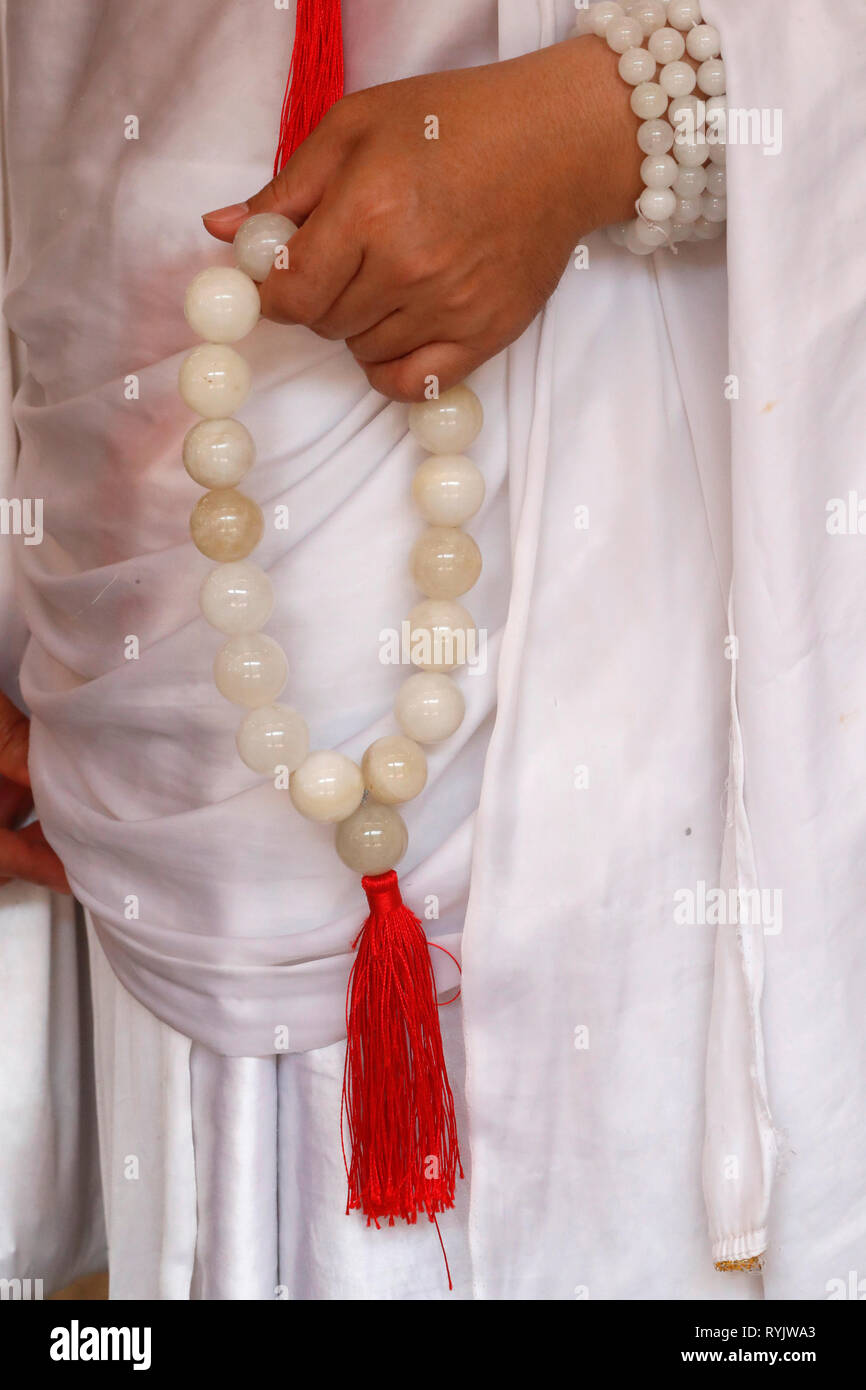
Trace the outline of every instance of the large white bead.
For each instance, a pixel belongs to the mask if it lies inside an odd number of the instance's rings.
[[[620,4],[613,0],[598,0],[590,8],[589,12],[590,24],[590,30],[599,37],[603,37],[611,21],[624,18],[624,12]]]
[[[334,750],[320,750],[311,753],[290,777],[290,796],[297,810],[307,818],[317,822],[332,823],[344,820],[359,807],[364,793],[362,770],[351,759]]]
[[[725,143],[710,143],[705,147],[708,152],[709,158],[712,164],[724,167],[726,164],[726,147]]]
[[[642,32],[639,23],[624,14],[621,18],[611,20],[605,29],[604,36],[610,49],[619,54],[624,53],[628,48],[640,46],[642,42]]]
[[[678,163],[685,168],[699,168],[706,162],[710,148],[707,144],[689,141],[676,141],[671,151]]]
[[[402,860],[408,846],[408,831],[398,812],[391,807],[368,800],[336,828],[335,845],[340,859],[351,869],[363,876],[381,874],[393,868]]]
[[[706,218],[702,216],[693,224],[693,234],[695,239],[704,240],[712,240],[717,238],[723,234],[724,228],[724,223],[720,222],[714,223],[708,222]]]
[[[727,213],[726,198],[704,193],[701,200],[701,213],[706,220],[711,223],[720,223],[726,220]]]
[[[255,456],[254,442],[245,426],[236,419],[202,419],[188,431],[183,442],[183,464],[194,481],[207,488],[229,488],[238,483],[252,466]]]
[[[264,526],[263,515],[257,503],[250,498],[234,489],[219,489],[207,493],[199,499],[190,516],[190,531],[193,542],[202,553],[214,561],[226,563],[244,559],[260,541]]]
[[[185,294],[184,311],[189,326],[201,337],[215,343],[231,343],[245,336],[255,327],[260,315],[260,302],[258,290],[250,277],[235,267],[213,266],[199,272],[190,283]]]
[[[278,248],[286,245],[297,230],[297,226],[288,218],[278,213],[253,214],[243,222],[235,235],[233,245],[236,259],[241,270],[253,280],[260,282],[266,279],[273,266],[275,254]]]
[[[640,219],[633,219],[627,227],[624,246],[633,254],[645,257],[657,248],[644,239],[642,230],[643,225]]]
[[[461,454],[430,455],[419,466],[413,478],[412,497],[421,515],[431,524],[450,525],[461,525],[475,515],[484,499],[485,485],[483,475],[472,461]]]
[[[665,5],[659,0],[640,0],[631,8],[630,17],[640,25],[643,35],[647,36],[666,25]]]
[[[686,45],[681,33],[672,28],[666,26],[654,31],[649,37],[647,47],[652,56],[660,63],[666,64],[680,59],[683,55]]]
[[[435,599],[454,599],[465,593],[476,583],[482,568],[481,553],[474,539],[459,527],[431,526],[416,541],[410,554],[410,571],[417,586],[427,597]]]
[[[694,69],[686,62],[675,61],[666,64],[660,71],[658,79],[659,84],[669,97],[679,97],[693,92],[696,80]]]
[[[643,122],[638,129],[637,138],[640,149],[646,154],[660,154],[670,151],[674,142],[674,130],[668,121],[664,119],[652,119]]]
[[[672,185],[677,176],[678,168],[675,160],[668,154],[648,155],[642,162],[640,171],[643,182],[648,188],[666,188]]]
[[[178,381],[179,391],[185,403],[193,410],[208,419],[232,415],[244,401],[250,389],[251,373],[248,363],[232,347],[222,344],[205,343],[198,346],[187,355],[181,364]]]
[[[668,98],[661,86],[654,82],[644,82],[635,87],[631,93],[630,102],[633,112],[642,120],[659,117],[665,112],[668,102]]]
[[[697,83],[701,91],[711,97],[719,97],[725,93],[726,86],[725,63],[720,57],[705,60],[699,67],[697,73]]]
[[[717,57],[721,51],[721,44],[719,31],[715,26],[704,23],[689,29],[686,34],[685,44],[689,56],[697,61],[701,62],[709,58]]]
[[[681,31],[686,31],[702,23],[700,0],[669,0],[667,14],[667,20],[669,25]]]
[[[701,196],[691,197],[678,196],[676,201],[676,205],[673,215],[673,220],[680,224],[689,224],[695,222],[702,212]]]
[[[403,735],[392,735],[378,739],[366,749],[362,761],[362,772],[366,788],[376,802],[389,805],[402,803],[415,797],[423,790],[427,779],[427,762],[425,754],[417,742]]]
[[[635,219],[633,236],[635,241],[653,250],[668,242],[670,238],[671,226],[670,220],[666,219],[660,222],[647,223],[642,219]]]
[[[471,637],[475,630],[474,620],[464,607],[451,599],[427,599],[414,606],[407,617],[410,627],[410,656],[413,664],[426,671],[447,672],[465,663],[469,654]]]
[[[638,205],[641,213],[651,221],[659,222],[672,217],[675,210],[677,201],[676,196],[670,188],[646,188],[640,196]]]
[[[477,395],[465,384],[460,384],[441,393],[437,399],[427,400],[411,405],[408,414],[409,428],[419,444],[433,454],[460,454],[475,440],[483,425],[483,408]]]
[[[698,198],[703,191],[707,180],[707,175],[705,167],[688,168],[677,165],[677,176],[672,186],[677,196],[681,198]]]
[[[465,711],[463,692],[448,675],[434,673],[417,673],[407,678],[397,693],[394,708],[397,720],[404,732],[415,741],[422,744],[435,744],[451,736],[461,724]]]
[[[214,679],[220,693],[233,702],[252,708],[272,703],[282,690],[288,675],[288,667],[285,654],[277,643],[267,635],[260,633],[233,635],[217,652],[214,662]]]
[[[656,65],[655,61],[651,54],[641,47],[635,47],[626,50],[620,57],[618,65],[618,72],[622,79],[630,85],[635,86],[651,79],[655,73]]]
[[[264,775],[274,776],[278,768],[285,768],[290,773],[300,766],[307,756],[309,749],[309,735],[306,722],[294,708],[280,704],[269,704],[252,710],[244,716],[237,733],[236,742],[240,757],[251,770]]]
[[[218,565],[205,579],[200,590],[200,608],[207,622],[216,629],[228,635],[255,632],[267,623],[273,609],[273,590],[268,576],[259,566],[247,560]]]

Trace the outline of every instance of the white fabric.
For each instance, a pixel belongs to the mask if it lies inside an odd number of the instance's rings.
[[[31,884],[11,883],[0,888],[0,1133],[3,1142],[0,1169],[0,1279],[40,1281],[43,1295],[105,1265],[105,1242],[99,1189],[86,956],[72,901]],[[20,610],[14,599],[13,538],[0,535],[0,690],[20,704],[17,675],[27,633]],[[0,496],[6,499],[16,496],[17,443],[11,411],[15,375],[12,346],[6,327],[0,333]],[[5,177],[0,180],[0,287],[6,281]],[[5,85],[2,37],[0,33],[0,91]]]
[[[854,42],[865,21],[854,0],[816,7],[805,0],[707,0],[707,16],[723,28],[732,100],[785,108],[783,154],[732,149],[728,295],[721,244],[638,260],[591,237],[589,271],[569,270],[544,316],[473,381],[487,412],[476,454],[490,489],[477,534],[487,566],[470,607],[501,640],[499,672],[462,678],[470,713],[456,745],[434,756],[432,786],[410,811],[406,895],[439,895],[438,940],[456,944],[471,883],[463,942],[472,1296],[480,1298],[757,1297],[762,1281],[714,1272],[711,1255],[743,1250],[767,1222],[770,1254],[762,1289],[771,1297],[823,1297],[827,1279],[853,1269],[864,1216],[863,965],[857,938],[863,815],[859,808],[863,553],[858,538],[827,538],[823,501],[854,486],[862,417],[862,252],[855,238],[812,212],[814,183],[859,213],[864,195],[852,166],[865,113]],[[170,1297],[268,1296],[277,1230],[277,1272],[300,1297],[345,1296],[425,1297],[429,1230],[370,1232],[309,1190],[320,1154],[311,1130],[285,1127],[279,1076],[329,1058],[305,1115],[337,1164],[338,1078],[348,943],[359,914],[356,882],[336,863],[328,834],[301,822],[273,788],[257,786],[233,755],[234,714],[212,690],[209,662],[218,640],[195,614],[195,589],[207,566],[184,536],[195,490],[178,464],[186,414],[173,393],[178,357],[190,340],[179,311],[184,281],[215,253],[196,217],[264,182],[289,46],[283,14],[254,4],[82,3],[60,17],[38,0],[8,19],[19,76],[9,134],[13,216],[10,322],[29,347],[31,372],[17,403],[26,487],[51,499],[48,542],[23,554],[26,610],[33,636],[23,674],[37,720],[33,762],[41,812],[123,985],[164,1023],[147,1020],[164,1073],[141,1050],[99,1067],[116,1297],[154,1286]],[[290,650],[289,698],[312,717],[314,740],[355,754],[386,727],[395,673],[374,660],[378,633],[405,615],[412,593],[400,567],[415,527],[406,486],[416,456],[401,409],[372,396],[343,348],[264,324],[246,346],[256,387],[242,413],[260,447],[250,489],[263,503],[289,502],[292,530],[269,530],[261,552],[279,593],[271,630]],[[517,53],[560,37],[572,16],[566,0],[450,0],[424,9],[394,2],[346,5],[349,86]],[[719,879],[728,797],[753,847],[757,883],[784,891],[785,929],[766,941],[765,1039],[758,1032],[761,971],[741,932],[721,936],[714,986],[714,928],[674,925],[674,894]],[[148,1116],[168,1115],[185,1170],[168,1197],[183,1214],[179,1228],[117,1177],[126,1082]],[[730,582],[740,644],[735,695],[743,758],[729,779],[731,667],[725,655]],[[774,1123],[789,1141],[787,1173],[769,1190]],[[131,1038],[139,1005],[116,993],[115,1036]],[[712,1015],[705,1176],[712,1240],[701,1190],[707,1036]],[[141,120],[141,141],[123,142],[115,92]],[[166,1233],[186,1245],[174,1269],[158,1247]],[[295,1055],[267,1061],[283,1023]],[[237,1189],[227,1177],[244,1164],[262,1180]],[[773,1119],[760,1110],[762,1046]],[[127,633],[140,636],[141,661],[123,661]],[[126,373],[140,376],[140,401],[123,400]],[[247,1249],[237,1282],[224,1253]],[[738,1177],[720,1187],[731,1143]],[[135,1268],[149,1223],[149,1270]],[[723,395],[733,370],[740,399]]]

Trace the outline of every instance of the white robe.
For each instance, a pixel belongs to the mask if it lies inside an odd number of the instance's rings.
[[[489,674],[462,677],[469,710],[463,730],[431,759],[431,786],[407,811],[411,846],[401,874],[409,898],[439,900],[432,935],[463,954],[466,1063],[463,1139],[473,1170],[445,1234],[461,1298],[817,1297],[863,1259],[863,957],[857,933],[864,816],[858,805],[863,550],[859,538],[827,535],[824,502],[855,487],[862,408],[862,252],[835,210],[863,207],[854,161],[864,118],[855,42],[865,25],[858,5],[706,0],[723,32],[732,105],[784,108],[783,152],[731,149],[728,261],[719,242],[637,261],[593,235],[588,270],[569,269],[545,312],[513,347],[474,376],[487,418],[474,452],[489,485],[476,525],[486,569],[468,605],[492,636]],[[359,890],[323,833],[239,765],[232,744],[236,715],[213,690],[209,667],[219,639],[196,614],[196,588],[208,566],[185,536],[195,490],[178,462],[188,418],[173,385],[189,335],[179,311],[184,283],[201,264],[228,258],[201,232],[197,215],[265,182],[291,37],[285,14],[254,3],[82,3],[60,17],[38,0],[6,17],[13,89],[7,144],[12,216],[9,323],[28,348],[29,373],[16,404],[23,494],[46,497],[46,542],[21,554],[22,603],[33,635],[22,678],[34,715],[33,772],[42,822],[93,917],[103,1154],[115,1296],[440,1297],[443,1285],[433,1230],[370,1231],[343,1215],[338,1131],[341,1017]],[[343,347],[263,324],[244,345],[256,386],[242,413],[260,453],[248,490],[266,506],[289,503],[291,530],[268,529],[259,553],[279,595],[269,630],[290,652],[289,700],[309,715],[315,744],[357,754],[389,726],[396,672],[375,660],[379,630],[398,625],[414,598],[401,566],[417,524],[406,494],[418,450],[406,434],[405,409],[375,397]],[[463,0],[422,8],[394,2],[345,5],[348,87],[511,55],[561,38],[572,17],[565,0]],[[782,890],[785,926],[779,934],[675,923],[677,894],[721,879],[724,885]],[[167,1140],[129,1179],[125,1159],[141,1157],[140,1116],[161,1117]],[[715,1272],[712,1259],[743,1258],[769,1247],[764,1282]],[[268,1059],[285,1024],[291,1055]],[[739,651],[731,669],[730,587]],[[139,117],[139,140],[123,139],[127,115]],[[127,636],[139,637],[140,659],[123,659]],[[121,983],[105,979],[103,949]]]

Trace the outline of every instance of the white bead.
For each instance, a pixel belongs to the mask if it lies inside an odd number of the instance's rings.
[[[709,170],[706,176],[706,191],[711,195],[715,197],[726,197],[726,168],[713,166]]]
[[[642,239],[639,230],[641,224],[639,219],[635,219],[628,226],[625,238],[625,247],[633,254],[643,256],[650,255],[655,248]]]
[[[471,459],[459,454],[441,454],[428,456],[419,466],[413,478],[412,497],[421,515],[432,525],[461,525],[475,515],[484,499],[485,485],[483,476]]]
[[[292,774],[290,781],[290,796],[297,810],[308,819],[323,823],[334,823],[344,820],[359,807],[364,793],[363,778],[360,767],[349,758],[335,750],[319,750],[311,753]]]
[[[700,89],[710,97],[716,97],[725,93],[726,87],[725,67],[724,62],[721,58],[708,59],[699,66],[697,73],[697,82]]]
[[[349,868],[363,876],[381,874],[393,868],[402,860],[408,846],[408,831],[398,812],[392,807],[368,800],[336,828],[335,845],[338,856]]]
[[[181,364],[178,381],[180,394],[186,404],[200,415],[211,419],[231,415],[240,407],[249,392],[251,381],[250,366],[236,351],[227,345],[205,343],[192,350]]]
[[[589,14],[591,32],[600,37],[604,37],[607,28],[612,20],[624,18],[625,16],[620,4],[613,0],[599,0],[590,7]]]
[[[632,18],[640,25],[643,35],[647,36],[665,26],[666,18],[665,7],[661,0],[638,0],[638,3],[633,6],[630,13]]]
[[[220,693],[233,702],[252,708],[272,703],[282,690],[288,675],[287,659],[280,646],[266,634],[260,633],[233,635],[217,652],[214,662],[214,679]]]
[[[637,241],[653,250],[667,243],[670,237],[671,223],[667,219],[660,222],[647,222],[639,218],[634,221],[634,236]]]
[[[668,108],[667,117],[678,134],[678,128],[682,127],[687,133],[698,132],[704,128],[705,106],[699,97],[691,93],[671,99]]]
[[[407,735],[420,744],[432,744],[441,742],[455,732],[464,718],[465,704],[462,691],[448,675],[432,673],[415,673],[406,679],[397,693],[394,708],[397,721]]]
[[[405,735],[391,735],[379,739],[369,746],[363,756],[361,768],[366,788],[376,802],[386,805],[400,804],[414,798],[423,790],[427,779],[427,762],[425,754],[417,742]]]
[[[658,78],[659,84],[669,97],[678,97],[691,93],[694,88],[696,79],[694,70],[688,63],[676,61],[668,63],[662,68]]]
[[[236,259],[240,269],[255,281],[262,282],[273,267],[275,254],[278,248],[286,245],[297,230],[296,225],[288,218],[276,213],[253,214],[243,222],[235,235],[233,244]]]
[[[244,425],[233,418],[202,419],[188,431],[183,442],[183,464],[194,481],[207,488],[229,488],[238,483],[249,470],[254,462],[255,450],[252,438]]]
[[[619,248],[625,244],[625,236],[628,225],[628,222],[618,222],[610,225],[606,229],[606,234],[610,242]]]
[[[694,240],[691,225],[682,224],[677,222],[671,222],[671,240],[675,244]]]
[[[411,405],[408,413],[409,427],[417,442],[428,451],[435,454],[462,453],[477,437],[483,425],[483,411],[480,400],[468,386],[461,384],[441,393],[438,398]]]
[[[635,87],[631,94],[630,102],[633,113],[643,120],[660,117],[665,111],[669,100],[660,85],[654,82],[644,82]]]
[[[695,239],[702,240],[712,240],[722,235],[724,228],[724,223],[714,223],[708,222],[706,218],[702,216],[693,225],[693,232]]]
[[[727,213],[726,206],[726,198],[714,196],[710,194],[703,194],[701,212],[706,220],[711,223],[720,223],[725,221]]]
[[[651,54],[641,47],[635,47],[626,50],[621,56],[618,65],[618,71],[621,78],[630,85],[635,86],[652,78],[655,72],[656,64]]]
[[[717,57],[721,51],[721,44],[719,30],[712,25],[704,23],[689,29],[686,35],[686,48],[690,57],[700,62],[710,58]]]
[[[202,614],[211,626],[228,635],[256,632],[267,623],[273,608],[273,590],[267,574],[249,559],[221,565],[211,571],[202,584],[199,598]]]
[[[668,27],[663,27],[654,31],[649,37],[647,47],[652,56],[660,63],[669,63],[680,59],[683,55],[686,45],[682,35],[675,29]]]
[[[274,776],[278,768],[285,768],[290,774],[306,759],[309,749],[309,735],[306,722],[294,708],[279,704],[269,704],[252,710],[244,716],[236,736],[236,743],[241,760],[252,770],[263,775]]]
[[[639,24],[624,14],[621,18],[612,20],[607,26],[604,36],[609,48],[618,54],[622,54],[629,48],[641,45],[643,35]]]
[[[679,142],[675,141],[672,152],[679,165],[686,168],[697,168],[702,166],[706,161],[710,147],[705,143],[701,143],[685,141]]]
[[[427,597],[437,599],[454,599],[467,592],[476,583],[482,568],[481,553],[474,539],[459,527],[441,526],[430,526],[419,536],[412,549],[410,557],[410,571],[416,585]]]
[[[695,222],[702,212],[701,196],[691,197],[684,197],[678,196],[676,202],[676,206],[672,219],[679,224],[689,224]]]
[[[700,0],[668,0],[667,20],[669,25],[679,30],[685,31],[702,23]]]
[[[674,130],[668,121],[663,119],[651,119],[643,122],[638,129],[637,138],[640,149],[646,154],[658,154],[670,151],[674,142]]]
[[[668,154],[648,155],[642,162],[640,172],[644,185],[649,188],[666,188],[672,185],[677,176],[678,168],[675,160]]]
[[[709,143],[706,147],[708,152],[710,161],[715,165],[722,166],[726,166],[726,147],[725,143]]]
[[[228,343],[236,341],[245,336],[254,328],[260,316],[260,302],[258,290],[250,277],[235,267],[213,266],[198,273],[188,285],[184,303],[184,313],[189,325],[200,337],[215,343]]]
[[[670,188],[646,188],[639,197],[638,205],[641,213],[651,221],[659,222],[671,217],[676,206],[676,196]]]
[[[704,167],[689,168],[678,166],[677,176],[672,186],[677,196],[681,198],[698,198],[703,191],[707,180],[707,173]]]
[[[447,672],[464,663],[469,655],[470,636],[475,630],[474,620],[464,607],[451,599],[427,599],[413,607],[408,616],[410,636],[410,656],[412,663],[428,671]]]

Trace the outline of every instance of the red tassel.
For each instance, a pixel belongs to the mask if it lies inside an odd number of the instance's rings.
[[[392,871],[361,879],[371,911],[355,943],[357,954],[350,974],[347,1001],[347,1048],[343,1086],[343,1114],[351,1145],[351,1158],[347,1165],[348,1189],[347,1212],[359,1208],[377,1227],[383,1218],[392,1226],[398,1217],[413,1224],[422,1210],[434,1222],[436,1213],[453,1207],[457,1170],[463,1177],[458,1148],[454,1103],[444,1061],[434,974],[427,942],[419,919],[403,904],[396,873]]]
[[[309,135],[329,109],[343,95],[344,71],[340,0],[297,0],[294,45],[281,113],[278,143],[274,163],[274,176],[282,169],[298,145]]]

